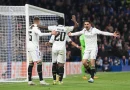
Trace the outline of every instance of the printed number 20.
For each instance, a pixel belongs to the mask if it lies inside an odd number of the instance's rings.
[[[58,32],[58,33],[55,37],[55,41],[64,41],[65,39],[66,32]]]

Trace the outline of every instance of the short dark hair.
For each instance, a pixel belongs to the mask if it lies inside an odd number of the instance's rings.
[[[87,22],[89,22],[91,24],[93,23],[89,20],[85,20],[84,23]]]
[[[57,21],[58,24],[64,25],[64,18],[63,17],[59,17],[59,19]]]
[[[84,23],[87,22],[89,22],[90,23],[92,27],[94,27],[94,23],[93,25],[92,21],[89,20],[85,20]]]
[[[39,20],[40,20],[39,17],[34,17],[33,21],[34,19],[34,21]]]

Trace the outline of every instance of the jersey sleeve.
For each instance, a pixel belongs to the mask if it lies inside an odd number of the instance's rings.
[[[50,33],[43,33],[37,28],[39,27],[34,27],[34,32],[40,36],[48,36],[52,34]]]
[[[73,31],[74,27],[75,26],[67,26],[65,27],[67,31],[68,32]]]
[[[53,35],[52,35],[49,41],[51,43],[55,42],[54,41],[55,36]]]
[[[48,26],[48,30],[51,31],[56,30],[56,26]]]
[[[73,33],[71,33],[71,36],[77,36],[83,34],[84,34],[84,30],[81,31]]]
[[[68,35],[67,34],[66,41],[68,42],[72,41]]]
[[[96,34],[99,34],[109,36],[113,36],[113,33],[101,31],[101,30],[95,28]]]

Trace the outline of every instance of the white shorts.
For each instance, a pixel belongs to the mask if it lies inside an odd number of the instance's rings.
[[[41,60],[41,52],[39,50],[36,50],[32,51],[28,51],[29,61],[30,62],[35,62]]]
[[[61,63],[65,63],[66,61],[66,50],[52,50],[52,63],[57,63],[55,62],[59,63],[57,62]]]
[[[88,59],[86,60],[91,59],[96,59],[97,55],[98,49],[92,49],[88,50],[85,50],[84,52],[83,59]]]

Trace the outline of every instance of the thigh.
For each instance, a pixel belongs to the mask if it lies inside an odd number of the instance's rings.
[[[52,50],[52,63],[56,63],[57,61],[58,51],[56,50]]]
[[[61,63],[65,63],[66,61],[66,50],[59,50],[58,53],[57,62]]]
[[[28,56],[29,62],[33,62],[33,61],[30,51],[28,51]]]
[[[36,51],[30,51],[30,55],[34,63],[35,62],[41,60],[41,52],[38,50],[34,50]]]
[[[90,59],[94,59],[95,60],[96,59],[98,50],[96,49],[92,49],[90,53]]]
[[[90,50],[85,50],[83,57],[83,60],[88,60],[90,56]]]

